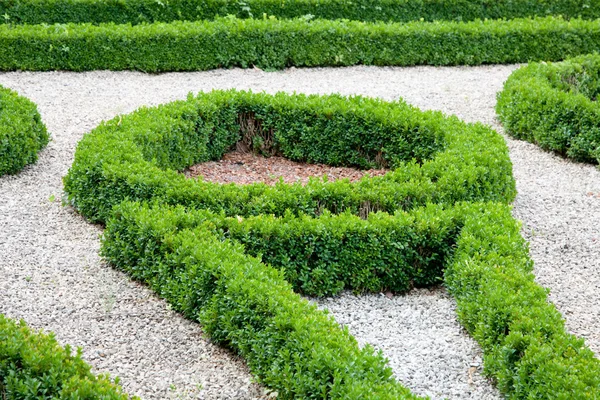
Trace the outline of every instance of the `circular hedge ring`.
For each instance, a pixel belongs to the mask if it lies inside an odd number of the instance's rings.
[[[595,54],[573,58],[559,63],[532,63],[514,72],[505,83],[504,90],[498,95],[497,112],[508,133],[515,137],[537,144],[544,149],[549,150],[577,161],[596,163],[600,162],[600,104],[597,100],[600,90],[600,55]]]
[[[48,144],[49,137],[45,127],[38,112],[35,104],[15,92],[0,86],[0,175],[17,173],[27,165],[37,161],[37,153]]]
[[[511,201],[515,194],[512,166],[504,140],[495,132],[482,124],[467,124],[438,112],[423,112],[401,101],[391,103],[362,97],[288,95],[283,93],[271,95],[239,91],[215,91],[154,108],[143,108],[127,116],[121,116],[104,123],[83,138],[78,147],[73,165],[65,179],[65,187],[72,205],[93,222],[105,222],[112,208],[124,199],[139,200],[159,199],[168,204],[177,204],[224,213],[229,216],[246,216],[264,214],[283,215],[287,212],[316,216],[327,210],[335,214],[347,211],[364,217],[373,211],[407,210],[429,202],[452,204],[457,201]],[[280,154],[292,160],[362,168],[387,167],[392,171],[381,177],[366,177],[355,183],[343,180],[332,182],[315,179],[305,186],[281,184],[272,187],[261,183],[243,186],[216,184],[188,179],[176,172],[196,163],[220,159],[223,153],[242,141],[256,150],[268,154]]]

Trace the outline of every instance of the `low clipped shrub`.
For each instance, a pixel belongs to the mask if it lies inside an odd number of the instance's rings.
[[[231,347],[246,358],[254,374],[285,398],[413,398],[406,389],[394,381],[383,357],[367,347],[362,351],[343,329],[291,291],[318,296],[350,289],[360,292],[388,289],[403,292],[413,286],[426,286],[441,281],[443,267],[450,255],[459,230],[451,215],[438,217],[438,209],[427,208],[412,214],[396,213],[394,217],[373,211],[410,209],[433,201],[448,206],[459,200],[511,201],[516,193],[506,146],[500,136],[482,124],[467,124],[437,112],[422,112],[401,101],[389,102],[359,97],[254,94],[250,92],[214,91],[162,106],[142,109],[100,125],[80,142],[73,165],[64,181],[69,201],[90,220],[108,224],[102,253],[111,263],[150,285],[189,317],[199,319],[214,339]],[[387,166],[391,171],[383,177],[366,177],[355,183],[314,178],[306,185],[223,185],[188,179],[176,172],[198,162],[219,159],[226,150],[240,146],[270,155],[279,154],[295,160],[359,167]],[[147,200],[162,208],[157,211],[141,204]]]
[[[596,398],[600,393],[600,362],[581,340],[567,333],[561,315],[547,300],[547,291],[535,283],[526,244],[507,204],[515,194],[506,147],[499,136],[484,126],[468,124],[432,112],[423,113],[401,102],[390,103],[358,97],[253,94],[248,92],[216,91],[163,106],[143,109],[103,124],[82,140],[65,184],[71,203],[92,221],[107,223],[101,253],[111,264],[152,287],[188,317],[200,321],[214,340],[239,352],[261,382],[277,391],[280,398],[379,399],[415,398],[394,380],[383,356],[368,346],[361,349],[346,330],[293,291],[315,296],[330,295],[347,288],[357,292],[387,290],[404,291],[413,286],[429,286],[442,280],[457,300],[459,318],[484,349],[485,371],[497,381],[499,388],[511,398]],[[307,185],[220,185],[187,179],[174,171],[199,161],[219,158],[228,148],[242,145],[267,154],[280,154],[294,159],[363,167],[386,164],[392,170],[383,177],[366,177],[357,183],[314,179]],[[368,187],[387,200],[362,208]]]
[[[370,212],[408,209],[431,202],[450,204],[463,200],[487,200],[509,202],[515,197],[515,185],[511,173],[512,167],[504,141],[497,133],[482,124],[466,124],[454,117],[446,117],[438,112],[422,112],[401,101],[389,102],[361,97],[287,95],[283,93],[272,95],[232,91],[214,91],[158,107],[141,109],[127,116],[121,116],[102,124],[80,141],[73,165],[64,180],[69,202],[93,222],[104,222],[111,215],[112,207],[127,199],[139,201],[157,199],[169,204],[178,204],[195,209],[206,209],[232,217],[265,214],[280,216],[286,214],[318,216],[326,210],[334,214],[349,212],[365,218]],[[188,179],[176,172],[196,163],[219,159],[224,152],[241,143],[260,143],[263,151],[282,155],[294,160],[364,168],[384,165],[392,170],[382,177],[366,177],[355,183],[314,179],[305,186],[282,184],[223,185]]]
[[[10,400],[49,399],[74,400],[127,400],[131,398],[123,393],[117,382],[113,383],[106,375],[95,376],[90,371],[91,367],[82,360],[80,348],[74,356],[69,346],[64,347],[60,346],[51,334],[32,332],[23,321],[16,322],[0,314],[0,398]]]
[[[600,55],[592,54],[567,60],[560,63],[533,63],[514,72],[505,84],[504,89],[498,96],[497,112],[508,133],[514,136],[537,144],[542,148],[579,161],[596,163],[600,162],[600,106],[596,99],[600,91]]]
[[[463,226],[457,241],[453,258],[446,267],[444,281],[446,286],[457,301],[457,310],[460,321],[482,347],[484,356],[484,371],[496,380],[497,388],[511,399],[593,399],[600,396],[600,362],[582,340],[566,332],[562,316],[548,300],[547,295],[548,291],[537,284],[532,273],[533,263],[529,257],[526,243],[520,234],[520,224],[513,219],[508,205],[488,204],[458,205],[456,210],[462,217]]]
[[[320,66],[377,65],[401,66],[418,65],[474,65],[494,63],[515,63],[539,60],[554,61],[595,51],[600,47],[600,20],[565,19],[551,16],[543,18],[522,18],[510,20],[478,20],[470,22],[438,21],[434,22],[378,23],[341,20],[308,20],[304,18],[278,20],[274,18],[254,19],[219,18],[212,21],[131,24],[80,24],[0,25],[0,70],[68,70],[79,71],[103,69],[118,70],[139,70],[147,72],[204,70],[222,68],[257,66],[263,69],[280,69],[291,66],[303,67]]]
[[[48,144],[49,136],[38,112],[35,104],[15,92],[0,86],[0,175],[17,173],[28,164],[34,163],[37,159],[37,153]]]
[[[246,358],[251,369],[265,384],[278,390],[280,398],[345,398],[394,399],[411,398],[406,391],[392,381],[381,354],[375,355],[368,346],[359,351],[353,338],[330,318],[292,292],[293,287],[286,280],[287,270],[268,265],[249,255],[248,247],[231,238],[213,214],[194,211],[187,213],[183,207],[125,202],[117,207],[107,224],[101,252],[111,264],[148,284],[187,316],[200,321],[214,340],[234,349]],[[584,399],[597,397],[600,392],[600,362],[581,340],[567,333],[561,315],[547,300],[547,291],[535,283],[526,243],[520,235],[519,225],[511,216],[510,207],[497,203],[460,203],[453,206],[431,205],[392,216],[379,212],[374,217],[391,225],[402,218],[417,226],[443,225],[455,243],[443,263],[443,271],[435,270],[457,300],[459,319],[484,349],[484,370],[497,381],[498,388],[510,398],[550,399],[555,398]],[[367,244],[383,255],[405,245],[403,240]],[[427,244],[443,253],[447,245],[442,241]],[[255,223],[249,218],[238,222],[242,226],[249,222],[251,227],[240,229],[251,231]],[[268,242],[279,238],[257,235],[256,240]],[[330,223],[323,231],[336,232],[336,227]],[[403,280],[400,267],[399,281]]]
[[[360,349],[355,339],[329,316],[295,293],[281,271],[265,265],[257,258],[244,254],[244,247],[235,241],[225,240],[201,226],[194,227],[193,217],[186,216],[182,209],[140,207],[139,203],[122,203],[108,222],[103,242],[102,253],[111,264],[148,284],[183,314],[200,322],[213,341],[230,347],[245,358],[251,370],[263,384],[277,391],[280,399],[302,398],[307,399],[417,399],[409,391],[393,379],[392,372],[383,356],[367,345]]]
[[[167,1],[143,0],[103,0],[4,0],[0,5],[0,23],[25,24],[86,23],[138,23],[207,20],[220,16],[234,15],[239,18],[261,17],[265,14],[283,18],[292,18],[311,16],[322,19],[345,19],[361,21],[405,22],[419,20],[431,21],[440,20],[470,21],[477,19],[495,19],[555,15],[561,15],[567,18],[581,17],[588,19],[600,18],[600,2],[596,0],[497,0],[492,2],[485,0],[385,0],[376,2],[369,0],[346,1],[342,0],[296,0],[285,2],[278,0],[247,0],[235,2],[223,0],[209,0],[200,2],[191,0],[171,0]]]
[[[115,209],[107,235],[112,237],[114,231],[118,231],[119,239],[128,242],[137,239],[160,242],[166,233],[172,233],[185,229],[206,231],[222,241],[229,240],[242,244],[247,255],[258,257],[265,263],[278,270],[282,270],[285,278],[296,292],[311,296],[335,295],[342,290],[352,290],[356,292],[380,292],[389,290],[399,293],[405,292],[414,286],[427,287],[442,281],[444,267],[452,254],[460,227],[455,215],[449,212],[441,213],[439,207],[427,207],[409,214],[400,212],[393,215],[385,213],[371,213],[366,220],[346,212],[337,216],[327,213],[316,218],[304,215],[297,217],[290,213],[282,217],[263,215],[246,218],[231,218],[205,210],[190,210],[180,206],[175,207],[155,205],[152,210],[138,202],[124,202]],[[142,250],[137,249],[126,261],[119,260],[118,265],[134,263]],[[133,276],[144,281],[149,279],[145,274],[151,270],[142,268]],[[160,219],[159,228],[146,226],[155,223],[159,214],[169,215]]]

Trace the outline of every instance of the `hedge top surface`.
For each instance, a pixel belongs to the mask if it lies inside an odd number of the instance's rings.
[[[509,133],[519,138],[539,144],[542,148],[553,151],[579,161],[596,163],[600,162],[600,104],[597,100],[600,90],[600,54],[593,54],[574,58],[558,63],[532,63],[516,71],[510,76],[498,98],[497,110],[501,121]]]
[[[561,15],[566,18],[578,17],[592,19],[600,17],[600,0],[444,0],[358,0],[354,1],[342,0],[248,0],[235,2],[224,0],[171,0],[167,1],[143,0],[5,0],[0,3],[0,24],[83,23],[119,23],[170,22],[178,20],[190,21],[212,19],[219,16],[233,15],[239,18],[261,18],[264,14],[281,18],[313,18],[395,22],[448,20],[459,21],[469,21],[477,19],[495,19],[555,15]]]
[[[113,207],[125,199],[146,200],[157,198],[167,203],[207,209],[230,216],[243,216],[263,214],[283,215],[287,212],[317,216],[327,210],[335,214],[346,211],[363,216],[372,211],[407,209],[430,202],[450,204],[460,200],[487,200],[510,202],[516,195],[512,167],[504,140],[491,129],[480,124],[466,124],[454,117],[446,117],[438,112],[423,112],[401,101],[390,103],[358,96],[346,98],[337,95],[323,96],[278,93],[274,95],[229,91],[215,91],[154,108],[145,108],[102,124],[83,138],[78,147],[73,165],[65,179],[65,188],[73,205],[91,221],[105,222]],[[218,159],[236,143],[242,143],[264,153],[281,154],[293,160],[360,167],[387,166],[393,170],[383,177],[366,177],[355,183],[314,179],[305,186],[280,183],[272,187],[261,183],[243,186],[216,184],[188,179],[176,172],[196,163]]]
[[[34,103],[11,90],[0,86],[0,175],[17,173],[26,165],[36,161],[38,152],[48,143],[49,137],[45,126],[42,122],[36,106]]]

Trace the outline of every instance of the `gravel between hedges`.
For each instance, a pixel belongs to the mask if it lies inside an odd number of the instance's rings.
[[[313,93],[358,93],[390,100],[400,97],[424,109],[439,109],[470,121],[494,122],[495,94],[515,66],[488,66],[471,68],[395,68],[355,67],[343,69],[293,69],[268,74],[259,70],[236,70],[154,75],[130,72],[50,73],[0,73],[0,83],[35,101],[54,139],[40,155],[40,161],[17,176],[0,179],[0,312],[26,319],[32,327],[55,331],[60,342],[84,347],[84,356],[97,370],[119,375],[126,389],[147,399],[186,398],[255,398],[263,395],[263,388],[250,382],[251,378],[242,362],[203,338],[201,328],[169,310],[166,303],[154,297],[149,290],[106,266],[98,256],[100,230],[60,204],[63,177],[69,168],[78,139],[102,120],[148,105],[184,98],[187,93],[216,88],[230,88]],[[597,220],[600,215],[600,199],[587,193],[600,193],[600,173],[592,166],[576,165],[540,151],[533,145],[509,140],[519,191],[514,214],[525,221],[523,232],[531,243],[539,282],[552,289],[552,299],[566,316],[569,329],[586,337],[593,350],[600,351],[600,323],[596,296],[600,282]],[[464,399],[499,399],[497,391],[481,375],[481,356],[477,344],[467,336],[456,321],[454,301],[441,289],[415,291],[409,295],[390,298],[380,295],[358,297],[347,295],[319,302],[330,309],[340,323],[346,323],[361,343],[370,343],[383,350],[398,377],[416,392],[437,398]]]

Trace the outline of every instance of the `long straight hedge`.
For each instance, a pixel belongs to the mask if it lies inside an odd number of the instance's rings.
[[[145,0],[5,0],[0,3],[0,23],[22,24],[89,23],[139,23],[207,20],[230,15],[240,18],[261,17],[265,14],[282,18],[294,18],[309,16],[321,19],[346,19],[360,21],[408,22],[421,20],[428,21],[442,20],[469,21],[477,19],[505,19],[539,16],[560,15],[566,18],[578,18],[593,19],[600,18],[600,0],[594,0],[439,0],[354,0],[294,0],[285,2],[280,0],[246,0],[237,2],[224,0],[171,0],[167,1]]]
[[[75,400],[127,400],[131,398],[124,394],[118,384],[113,382],[105,375],[96,376],[91,373],[91,367],[81,359],[81,348],[73,355],[70,346],[63,347],[59,345],[52,334],[31,331],[26,325],[24,321],[16,322],[0,314],[0,399],[12,400],[46,399]]]
[[[284,272],[244,253],[248,249],[235,241],[221,237],[227,232],[207,221],[201,222],[182,208],[126,202],[115,208],[114,216],[108,221],[101,251],[110,263],[147,283],[187,316],[200,321],[214,340],[234,349],[246,358],[251,369],[265,384],[278,390],[280,398],[381,399],[399,399],[412,398],[405,389],[393,381],[382,357],[368,346],[360,350],[348,332],[292,291],[291,285],[285,281]],[[444,282],[457,300],[459,319],[483,348],[485,371],[497,381],[498,388],[512,399],[594,399],[600,394],[600,362],[581,340],[567,333],[560,313],[547,301],[547,291],[535,283],[526,244],[519,232],[519,225],[512,217],[508,206],[497,203],[461,203],[452,208],[436,205],[391,216],[379,212],[376,218],[393,224],[398,218],[411,219],[414,225],[428,225],[437,217],[455,236],[453,255],[444,262]],[[403,242],[383,239],[379,244],[369,243],[381,253],[393,252]],[[329,231],[335,231],[347,221],[329,224]],[[265,236],[258,240],[271,241],[274,236]],[[443,252],[445,244],[437,244]]]
[[[102,69],[121,70],[135,69],[148,72],[204,70],[222,68],[257,66],[264,69],[279,69],[291,66],[305,67],[314,66],[381,65],[400,66],[428,64],[433,65],[474,65],[494,63],[516,63],[537,60],[561,60],[569,56],[590,53],[600,48],[600,20],[563,19],[559,17],[546,18],[452,22],[369,23],[341,20],[336,21],[296,19],[289,20],[220,18],[213,21],[157,23],[135,25],[123,24],[5,25],[0,26],[0,70],[71,70],[78,71]]]
[[[600,55],[592,54],[571,59],[558,63],[536,63],[528,65],[514,72],[505,83],[503,91],[499,95],[496,109],[500,120],[504,125],[508,133],[514,136],[537,144],[541,147],[578,161],[600,163],[600,105],[597,100],[600,90]]]
[[[49,136],[34,103],[11,90],[0,86],[0,175],[17,173],[27,165],[33,163],[37,160],[37,153],[48,144]]]

